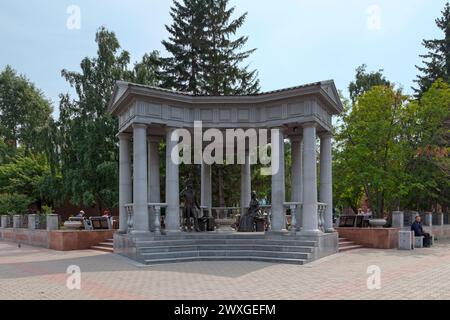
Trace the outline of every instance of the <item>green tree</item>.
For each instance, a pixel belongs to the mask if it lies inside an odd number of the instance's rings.
[[[406,98],[401,91],[389,86],[375,86],[360,97],[345,117],[343,122],[336,135],[337,150],[335,157],[337,176],[342,175],[348,176],[346,182],[353,186],[345,190],[343,197],[349,200],[360,192],[359,187],[363,189],[376,216],[382,217],[386,209],[391,209],[399,205],[398,201],[408,190],[403,184],[406,178],[404,169],[405,163],[404,142],[399,139],[402,133],[402,117],[405,106]]]
[[[447,82],[450,82],[450,3],[447,2],[442,12],[442,16],[435,21],[438,28],[442,30],[445,38],[441,39],[423,40],[423,46],[429,51],[425,54],[420,56],[423,60],[424,66],[415,66],[421,73],[415,81],[418,85],[418,88],[413,88],[416,94],[416,96],[420,98],[424,92],[428,90],[434,82],[440,78]]]
[[[19,194],[27,196],[30,202],[35,202],[39,208],[44,204],[53,204],[60,196],[57,192],[61,189],[56,187],[60,182],[60,177],[52,178],[49,165],[46,158],[43,154],[35,154],[30,156],[18,155],[10,162],[0,166],[0,193],[11,194]]]
[[[15,193],[11,194],[6,193],[4,194],[0,194],[0,215],[4,215],[7,214],[11,215],[18,214],[25,214],[29,205],[34,201],[27,196],[22,194]]]
[[[256,71],[248,71],[248,66],[241,65],[256,49],[241,51],[249,37],[241,36],[236,39],[232,38],[245,21],[246,13],[233,20],[234,7],[228,8],[229,0],[184,0],[182,1],[175,1],[170,13],[173,20],[172,24],[166,27],[170,35],[168,40],[162,42],[164,46],[171,56],[164,60],[168,78],[165,85],[180,91],[188,92],[198,95],[220,95],[253,93],[259,91],[259,82],[256,78]]]
[[[121,50],[119,43],[114,33],[101,27],[96,34],[96,42],[98,46],[97,57],[83,59],[81,63],[81,73],[62,70],[63,76],[77,92],[77,99],[72,100],[68,94],[61,96],[60,109],[59,130],[61,138],[61,172],[64,178],[64,187],[66,194],[73,204],[96,205],[100,212],[105,206],[111,207],[117,204],[118,194],[118,163],[116,134],[117,130],[117,121],[107,111],[107,105],[112,93],[116,79],[128,80],[132,78],[132,73],[127,69],[130,59],[128,52]]]
[[[406,206],[418,209],[430,210],[432,206],[438,204],[450,206],[450,133],[448,120],[450,115],[450,88],[448,84],[441,80],[437,80],[423,95],[420,101],[413,101],[408,105],[406,118],[409,120],[404,122],[405,134],[405,138],[409,151],[409,158],[407,166],[407,171],[412,172],[410,181],[411,189],[409,196],[404,199]]]
[[[206,0],[203,8],[206,9],[205,22],[207,27],[202,29],[206,31],[204,37],[205,39],[203,47],[206,50],[201,55],[203,74],[203,85],[202,92],[211,95],[222,95],[245,94],[254,93],[259,91],[259,83],[256,70],[249,71],[249,66],[242,67],[242,63],[257,49],[242,51],[248,40],[248,36],[241,36],[235,39],[232,39],[236,34],[239,28],[243,26],[247,12],[235,19],[232,19],[235,9],[234,7],[229,8],[229,0]]]
[[[158,86],[160,87],[164,86],[164,82],[165,74],[162,69],[163,63],[158,51],[153,51],[148,54],[145,54],[140,62],[135,64],[133,72],[132,81],[139,84],[154,86]]]
[[[14,150],[20,145],[24,147],[27,151],[31,149],[35,150],[43,143],[38,143],[38,139],[41,138],[41,130],[48,122],[51,117],[52,109],[50,102],[46,99],[41,91],[34,86],[26,77],[19,75],[8,65],[0,74],[0,135],[4,142]]]
[[[383,74],[383,70],[381,69],[377,71],[366,72],[367,65],[363,64],[356,68],[356,73],[355,80],[349,84],[349,90],[350,98],[353,104],[355,104],[357,99],[363,94],[374,86],[380,85],[389,86],[390,82],[387,80]]]

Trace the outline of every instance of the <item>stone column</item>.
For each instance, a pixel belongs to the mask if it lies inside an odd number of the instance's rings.
[[[241,164],[241,192],[240,197],[241,215],[242,215],[246,212],[246,208],[248,208],[251,200],[251,166],[250,161],[249,152],[247,149],[245,152],[245,164]]]
[[[201,167],[201,202],[200,206],[203,207],[208,207],[210,211],[210,209],[212,205],[212,190],[211,169],[211,165],[208,165],[202,162]],[[206,212],[202,212],[202,214],[204,213]]]
[[[279,128],[279,134],[277,134],[272,130],[271,136],[272,148],[272,153],[271,164],[273,169],[272,172],[272,188],[271,192],[272,204],[271,213],[272,211],[271,227],[271,231],[281,231],[286,229],[284,205],[285,199],[285,173],[284,166],[285,162],[284,157],[284,136],[281,128]],[[273,147],[275,142],[278,146],[278,149]]]
[[[292,136],[290,140],[291,140],[291,196],[291,202],[302,202],[303,193],[301,172],[302,172],[302,136]],[[296,216],[296,231],[301,227],[301,207],[297,205]]]
[[[178,136],[174,128],[168,128],[166,131],[166,200],[167,204],[165,222],[166,232],[180,232],[180,203],[179,196],[180,192],[179,187],[179,165]],[[177,140],[172,142],[172,133],[174,140]],[[172,159],[172,152],[174,155],[174,159]]]
[[[320,140],[320,202],[327,204],[324,217],[324,228],[325,232],[329,233],[335,231],[333,227],[333,206],[332,183],[332,132],[326,132],[321,135]]]
[[[147,173],[147,125],[143,124],[133,124],[133,220],[134,224],[132,233],[136,234],[149,233],[148,199],[147,198],[148,194],[147,190],[148,186]]]
[[[161,203],[160,192],[160,174],[159,151],[159,146],[160,138],[156,136],[150,136],[148,139],[148,168],[149,172],[148,177],[148,201],[151,203]],[[155,226],[155,215],[154,208],[149,208],[150,222],[150,230],[154,232]]]
[[[126,133],[121,133],[118,135],[119,139],[119,233],[126,233],[128,229],[128,215],[124,205],[132,203],[132,182],[131,171],[130,148],[130,140],[131,136]]]
[[[303,205],[302,226],[301,233],[307,235],[315,235],[322,232],[318,229],[318,218],[317,183],[316,138],[316,124],[311,122],[303,124],[303,148],[304,146],[303,155]]]

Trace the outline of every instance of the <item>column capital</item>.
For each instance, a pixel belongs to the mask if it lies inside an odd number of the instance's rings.
[[[129,133],[125,132],[121,132],[117,134],[116,137],[120,139],[118,140],[130,140],[132,135]]]
[[[132,125],[133,129],[140,128],[147,128],[148,126],[147,124],[141,123],[133,123]]]
[[[319,137],[322,139],[327,139],[327,138],[331,139],[333,137],[333,133],[329,131],[324,131],[326,132],[321,132],[319,133]]]
[[[318,124],[319,123],[313,122],[304,122],[306,123],[302,123],[302,127],[305,128],[317,128]]]

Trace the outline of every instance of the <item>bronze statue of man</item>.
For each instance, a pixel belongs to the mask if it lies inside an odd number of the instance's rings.
[[[250,206],[247,212],[240,218],[239,227],[239,231],[242,232],[251,232],[255,231],[255,219],[258,214],[260,210],[259,201],[257,200],[257,196],[255,191],[252,191],[251,196]]]
[[[188,231],[192,231],[192,227],[191,218],[193,218],[194,222],[194,230],[199,233],[198,218],[196,209],[200,210],[199,206],[196,199],[195,192],[193,189],[192,182],[188,180],[186,187],[181,194],[184,199],[183,218],[185,222],[185,226]]]

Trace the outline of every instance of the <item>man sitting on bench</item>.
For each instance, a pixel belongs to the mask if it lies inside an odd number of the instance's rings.
[[[430,247],[431,245],[431,237],[429,233],[425,233],[423,230],[423,228],[421,222],[421,218],[419,215],[415,217],[415,220],[411,226],[411,230],[414,231],[414,235],[415,237],[419,237],[423,236],[423,246],[426,247]]]

